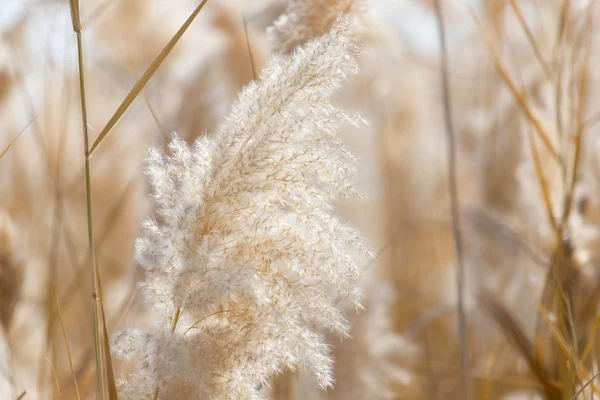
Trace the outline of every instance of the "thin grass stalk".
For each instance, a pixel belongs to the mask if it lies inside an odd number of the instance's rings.
[[[46,359],[46,360],[50,365],[53,372],[54,379],[58,395],[58,399],[61,400],[62,400],[61,389],[60,391],[60,386],[56,370],[54,366],[51,361],[47,358]]]
[[[543,168],[539,154],[532,134],[530,134],[529,139],[530,149],[534,163],[536,177],[539,184],[543,199],[548,220],[556,236],[559,236],[559,227],[553,212],[552,202],[548,185],[543,170]]]
[[[93,215],[91,185],[91,169],[89,145],[89,134],[88,129],[84,71],[83,58],[82,27],[80,19],[78,0],[70,0],[70,6],[73,28],[77,38],[78,65],[82,122],[82,128],[84,147],[87,220],[89,255],[89,269],[91,284],[91,288],[94,334],[94,341],[96,368],[97,398],[104,398],[104,382],[101,347],[99,320],[99,300],[97,290],[97,269],[95,253],[93,226]],[[98,396],[101,392],[102,396]]]
[[[96,357],[98,390],[103,390],[103,372],[100,339],[99,316],[99,300],[97,288],[97,271],[93,225],[93,209],[91,187],[91,168],[89,148],[85,99],[81,38],[80,31],[77,35],[78,43],[80,78],[80,84],[84,133],[85,169],[86,199],[88,234],[89,260],[89,268],[91,284],[93,307],[94,331],[94,338]]]
[[[555,119],[556,126],[561,138],[564,138],[564,133],[562,117],[562,79],[563,69],[565,68],[563,60],[565,56],[564,54],[566,50],[563,45],[568,36],[568,26],[569,18],[570,0],[566,0],[562,2],[559,12],[559,23],[556,34],[556,39],[554,47],[552,50],[553,64],[553,68],[555,72],[556,80],[556,85],[554,93],[554,98],[556,110]],[[566,182],[566,166],[563,164],[563,181]]]
[[[535,38],[525,19],[524,15],[522,13],[520,8],[515,0],[509,0],[509,3],[521,25],[532,48],[538,61],[543,69],[547,79],[552,80],[553,76],[552,70],[543,56]]]
[[[44,158],[44,162],[48,165],[50,165],[48,146],[43,134],[42,130],[37,121],[37,114],[32,97],[29,91],[26,89],[17,91],[18,93],[24,108],[31,118],[32,122],[32,127],[33,133],[37,140],[34,141],[35,145],[38,146],[40,153]],[[18,64],[16,69],[9,63],[9,69],[13,82],[19,82],[24,80],[23,71],[26,70],[23,61],[19,55],[19,46],[12,40],[7,41],[11,47],[11,53],[14,54],[14,61]]]
[[[581,356],[581,363],[585,363],[587,359],[590,354],[596,339],[596,333],[600,324],[600,316],[595,319],[591,332],[590,338]]]
[[[154,109],[150,101],[150,99],[144,88],[141,92],[145,102],[152,117],[157,126],[157,127],[163,138],[166,144],[169,140],[169,135],[163,125],[160,121],[157,114]],[[129,65],[134,75],[136,71],[136,66],[131,58],[129,61]]]
[[[145,91],[142,91],[143,97],[148,109],[160,132],[162,137],[166,144],[169,140],[168,133],[158,118],[158,117],[152,105],[148,96]]]
[[[50,274],[49,279],[46,299],[48,322],[46,329],[46,350],[51,352],[52,363],[57,366],[57,358],[58,354],[57,347],[58,343],[54,340],[53,333],[55,329],[55,315],[57,310],[55,308],[53,298],[58,291],[57,281],[58,273],[58,258],[60,238],[60,232],[62,229],[62,197],[59,187],[61,167],[60,158],[58,156],[54,180],[54,189],[55,191],[54,198],[51,241],[48,262]],[[59,139],[59,155],[61,153],[63,140],[62,129]],[[45,365],[42,358],[40,370],[43,377],[45,374]]]
[[[108,389],[109,400],[118,400],[118,392],[116,386],[114,373],[113,369],[112,358],[110,351],[110,347],[108,331],[106,321],[106,317],[102,301],[100,301],[100,308],[102,325],[103,339],[103,348],[106,365],[106,369]],[[98,284],[98,290],[99,298],[102,299],[102,288],[101,281],[99,275],[97,275],[96,279]],[[97,274],[99,270],[95,270]]]
[[[245,36],[246,43],[248,51],[249,61],[252,73],[253,79],[255,80],[257,79],[257,75],[252,51],[249,39],[247,25],[247,20],[244,14],[243,17],[243,24]]]
[[[448,57],[443,12],[440,0],[435,0],[435,9],[438,25],[438,29],[441,57],[441,72],[444,112],[444,119],[447,138],[448,162],[449,172],[448,179],[451,201],[453,233],[457,262],[456,286],[457,292],[457,308],[458,330],[460,346],[460,378],[464,400],[469,400],[468,359],[467,326],[464,304],[465,269],[462,234],[460,219],[461,214],[457,178],[456,145],[453,127],[448,69]]]
[[[38,113],[34,118],[30,120],[24,128],[13,138],[2,152],[0,152],[0,159],[2,159],[16,141],[27,129],[35,120],[39,115]]]
[[[555,60],[559,59],[558,53],[558,49],[562,43],[564,37],[565,37],[571,1],[569,0],[565,0],[562,4],[561,8],[559,12],[559,24],[557,30],[555,46],[553,51]]]
[[[67,352],[70,367],[78,400],[81,400],[78,384],[73,365],[72,357],[70,348],[65,328],[58,295],[55,293],[57,309],[62,330],[64,340]]]
[[[591,384],[592,384],[595,379],[600,376],[600,372],[598,372],[581,387],[574,395],[571,399],[572,400],[576,400],[581,393]]]
[[[46,346],[47,350],[51,351],[51,357],[54,365],[58,364],[57,358],[59,354],[58,347],[58,342],[54,337],[57,313],[61,318],[60,310],[57,310],[54,297],[57,297],[58,289],[57,283],[58,273],[58,257],[61,238],[61,232],[63,228],[63,201],[60,186],[62,166],[62,160],[61,155],[64,151],[64,139],[68,117],[68,105],[70,102],[70,92],[67,84],[65,87],[64,96],[62,100],[63,106],[63,110],[62,125],[59,129],[58,146],[54,176],[54,196],[52,228],[52,236],[48,261],[50,274],[47,293],[48,323],[46,333]],[[70,350],[67,342],[67,347],[70,362]],[[65,47],[65,63],[67,56],[67,50]],[[39,370],[45,372],[44,367]],[[44,362],[42,365],[47,366]]]

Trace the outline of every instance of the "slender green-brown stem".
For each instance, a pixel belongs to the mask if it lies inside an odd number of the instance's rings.
[[[84,144],[85,172],[86,200],[89,255],[89,269],[91,284],[91,290],[93,317],[95,357],[96,361],[97,394],[103,394],[98,398],[103,398],[104,393],[103,384],[104,381],[103,376],[101,344],[99,321],[99,306],[97,274],[93,227],[93,215],[91,185],[91,167],[90,158],[86,100],[83,58],[82,27],[80,20],[79,7],[78,0],[70,0],[73,29],[76,34],[77,41],[78,64],[81,107],[83,140]]]
[[[91,282],[93,315],[94,323],[94,342],[95,346],[98,389],[99,391],[103,385],[102,360],[100,346],[100,330],[98,321],[99,315],[99,299],[97,294],[96,263],[93,224],[93,212],[91,186],[91,167],[89,151],[85,97],[81,38],[81,34],[79,31],[77,35],[78,43],[80,78],[80,83],[82,110],[84,137],[85,173],[86,197],[87,221],[88,229],[89,263],[89,269]]]

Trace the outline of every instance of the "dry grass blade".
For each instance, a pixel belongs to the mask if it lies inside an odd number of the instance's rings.
[[[71,352],[64,324],[62,313],[58,296],[56,294],[56,304],[62,331],[68,357],[70,367],[78,400],[81,400],[78,384],[73,364]]]
[[[170,41],[161,52],[138,81],[129,93],[113,115],[90,148],[90,156],[133,102],[167,57],[189,27],[208,0],[203,0],[196,8]]]
[[[558,234],[559,228],[558,223],[555,216],[554,216],[550,193],[546,179],[543,171],[543,167],[541,163],[540,157],[533,138],[531,134],[530,135],[529,142],[535,169],[536,177],[538,182],[540,186],[548,219],[555,233]]]
[[[16,141],[27,129],[35,120],[38,116],[40,114],[38,114],[31,120],[28,123],[11,141],[7,146],[0,154],[0,159],[2,159]]]
[[[27,392],[25,391],[24,391],[15,399],[17,400],[21,400],[25,398]]]
[[[491,295],[483,291],[478,297],[481,304],[502,330],[507,338],[524,358],[531,372],[541,384],[548,399],[560,399],[560,392],[551,381],[549,374],[536,355],[533,346],[520,326],[507,309]]]
[[[529,27],[521,10],[515,0],[509,0],[509,3],[521,25],[531,46],[533,49],[536,57],[548,79],[552,79],[552,72],[550,67],[544,58],[538,45],[533,33]]]
[[[534,112],[529,106],[522,90],[518,88],[516,84],[510,76],[501,60],[500,56],[495,49],[493,44],[481,22],[471,7],[468,8],[472,16],[476,23],[497,71],[500,76],[512,94],[519,107],[527,118],[535,128],[538,135],[545,146],[558,163],[562,165],[563,161],[556,147],[552,142],[542,123],[537,117]]]
[[[591,352],[594,345],[596,339],[598,327],[600,324],[600,317],[597,317],[594,322],[592,328],[591,333],[589,337],[590,337],[586,346],[583,351],[582,355],[581,356],[581,363],[585,363]]]

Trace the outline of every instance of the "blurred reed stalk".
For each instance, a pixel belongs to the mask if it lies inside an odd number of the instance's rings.
[[[438,24],[438,28],[441,60],[441,72],[444,115],[444,121],[447,138],[448,166],[448,181],[450,196],[452,219],[452,225],[456,256],[457,261],[456,268],[457,314],[460,351],[460,377],[463,395],[465,400],[469,400],[468,355],[467,325],[464,305],[465,267],[462,232],[460,220],[461,213],[457,178],[456,147],[453,125],[450,95],[450,86],[448,72],[448,58],[445,29],[444,16],[440,0],[436,0],[434,5]]]

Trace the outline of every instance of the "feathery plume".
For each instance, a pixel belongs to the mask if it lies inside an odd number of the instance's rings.
[[[158,316],[158,324],[147,330],[130,330],[117,335],[114,347],[117,356],[137,356],[140,369],[120,384],[125,397],[136,399],[158,398],[259,399],[258,389],[285,368],[310,369],[323,389],[333,385],[332,364],[322,329],[346,335],[350,327],[335,304],[343,297],[360,307],[360,258],[371,255],[360,234],[331,215],[333,197],[356,194],[349,180],[356,168],[356,161],[336,134],[337,128],[344,123],[361,124],[360,116],[345,114],[327,100],[349,72],[356,72],[355,49],[349,42],[350,18],[343,17],[323,36],[296,50],[289,58],[275,56],[259,77],[242,91],[229,116],[213,136],[199,138],[191,148],[175,136],[166,156],[152,150],[148,172],[157,209],[155,218],[144,222],[144,236],[136,242],[139,262],[146,268],[147,280],[140,285]]]
[[[320,36],[331,28],[340,15],[348,14],[355,9],[357,5],[355,0],[292,0],[287,2],[287,6],[284,13],[276,20],[272,26],[267,29],[267,34],[272,48],[276,53],[287,54],[291,52],[297,47],[312,39]]]

